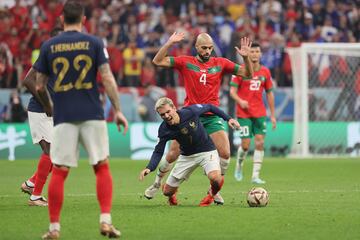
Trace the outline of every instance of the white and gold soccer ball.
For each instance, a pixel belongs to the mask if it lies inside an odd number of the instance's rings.
[[[253,187],[248,193],[247,198],[247,202],[250,207],[265,207],[268,203],[269,199],[269,195],[267,191],[264,188],[260,187]]]

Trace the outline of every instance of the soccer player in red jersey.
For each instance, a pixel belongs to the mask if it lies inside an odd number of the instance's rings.
[[[172,67],[179,71],[184,80],[186,95],[184,106],[188,106],[194,104],[212,104],[219,107],[219,92],[222,78],[224,74],[232,74],[247,77],[251,77],[253,72],[251,63],[248,57],[251,43],[248,38],[241,38],[241,48],[236,48],[237,52],[244,58],[245,66],[240,66],[225,58],[211,56],[214,46],[211,36],[206,33],[202,33],[197,36],[195,45],[197,52],[197,56],[183,56],[175,57],[167,56],[168,49],[177,43],[181,42],[184,38],[184,33],[178,33],[174,32],[167,42],[158,52],[153,60],[154,64],[161,67]],[[228,167],[230,159],[230,144],[221,119],[217,116],[209,113],[201,117],[201,121],[215,145],[220,157],[221,174],[224,175]],[[176,141],[172,141],[169,152],[161,163],[154,183],[150,187],[145,190],[145,197],[151,199],[160,187],[162,177],[171,169],[171,165],[179,157],[179,145]],[[219,193],[214,196],[214,202],[223,205],[224,201]]]
[[[261,54],[261,50],[260,45],[256,43],[252,43],[250,53],[250,59],[253,63],[254,73],[252,78],[233,76],[231,81],[230,96],[237,102],[237,114],[238,120],[241,126],[240,128],[241,146],[239,146],[235,171],[235,177],[237,181],[241,181],[243,177],[242,170],[243,164],[247,154],[251,141],[252,136],[254,136],[255,148],[253,159],[253,165],[252,182],[258,184],[266,183],[259,177],[264,155],[264,141],[266,133],[266,108],[262,96],[264,89],[266,92],[266,96],[270,111],[270,118],[272,125],[272,129],[276,129],[276,124],[274,100],[274,96],[272,90],[273,85],[272,83],[270,70],[260,64]]]

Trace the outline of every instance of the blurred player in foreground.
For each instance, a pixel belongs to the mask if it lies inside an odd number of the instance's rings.
[[[64,197],[64,183],[71,167],[76,167],[79,154],[79,142],[83,145],[89,156],[89,162],[93,167],[96,177],[96,190],[101,212],[100,217],[100,233],[111,238],[120,238],[120,231],[113,226],[111,218],[112,194],[112,177],[110,172],[108,159],[109,153],[109,143],[106,123],[102,106],[99,96],[99,91],[96,80],[97,71],[99,70],[105,90],[111,101],[114,111],[115,121],[120,131],[120,125],[124,125],[124,135],[128,129],[128,122],[121,112],[116,83],[109,66],[107,52],[101,40],[93,36],[81,33],[82,24],[86,19],[83,6],[75,1],[67,1],[64,6],[61,18],[64,24],[64,32],[44,43],[41,48],[39,59],[34,67],[38,72],[36,78],[36,88],[46,113],[53,114],[54,123],[53,136],[50,152],[53,165],[53,170],[48,189],[48,198],[50,222],[49,231],[42,236],[43,239],[58,239],[60,235],[60,214]],[[53,85],[53,108],[48,97],[46,86],[48,82]]]
[[[22,183],[21,188],[22,191],[29,194],[30,198],[28,202],[28,206],[47,206],[48,204],[46,199],[41,196],[47,178],[52,169],[52,165],[50,157],[50,145],[52,137],[53,119],[51,116],[47,116],[40,102],[40,99],[36,91],[36,70],[32,67],[28,72],[23,82],[24,85],[32,95],[28,107],[28,117],[32,139],[34,144],[39,144],[42,150],[42,153],[36,171],[31,178]],[[62,32],[62,28],[54,28],[51,33],[51,37],[55,36]],[[48,85],[47,87],[51,95],[53,93],[52,88],[53,86]]]
[[[272,91],[272,83],[270,70],[260,64],[261,54],[261,50],[260,45],[256,43],[252,43],[250,53],[250,60],[252,61],[254,70],[254,76],[250,78],[235,76],[234,75],[231,81],[230,96],[234,99],[237,104],[237,114],[238,120],[241,126],[240,128],[241,146],[238,147],[237,159],[234,176],[237,181],[241,181],[243,178],[243,165],[250,146],[252,136],[254,136],[255,148],[253,159],[253,163],[252,182],[258,184],[262,184],[266,182],[260,178],[260,171],[264,155],[264,141],[266,133],[266,108],[263,99],[263,92],[265,89],[270,112],[270,118],[272,125],[272,129],[276,129],[276,124],[274,100],[274,95]]]
[[[168,49],[177,43],[181,42],[184,38],[184,33],[177,33],[175,32],[158,52],[154,58],[153,63],[158,66],[165,67],[172,67],[178,70],[184,80],[186,95],[184,106],[196,104],[212,104],[219,107],[219,92],[223,75],[226,74],[233,74],[245,77],[251,77],[253,72],[251,63],[248,57],[251,43],[248,38],[241,38],[241,48],[236,48],[237,52],[244,58],[245,66],[240,66],[225,58],[211,56],[214,46],[213,40],[210,35],[204,33],[198,34],[195,45],[197,53],[197,56],[183,56],[175,57],[167,56]],[[227,169],[230,162],[230,147],[229,140],[221,119],[217,116],[210,113],[205,113],[200,119],[215,145],[220,157],[221,174],[225,175]],[[145,190],[144,196],[149,199],[153,198],[160,187],[162,178],[171,168],[173,163],[180,155],[179,145],[176,141],[172,141],[170,149],[165,158],[161,163],[156,176],[155,182]],[[225,202],[219,193],[214,196],[215,203],[220,204]]]
[[[171,140],[175,140],[179,143],[180,149],[180,156],[168,178],[163,188],[163,194],[169,197],[169,205],[177,205],[176,192],[179,186],[184,180],[188,179],[193,171],[200,165],[210,180],[211,188],[206,197],[200,202],[200,206],[209,206],[214,200],[214,196],[221,188],[223,184],[223,180],[221,173],[219,157],[214,144],[206,131],[199,118],[204,113],[211,112],[227,121],[230,127],[237,129],[240,127],[239,123],[218,108],[210,104],[198,104],[185,107],[177,111],[171,99],[165,97],[159,99],[155,105],[155,109],[164,121],[161,124],[158,131],[159,142],[156,146],[152,155],[149,163],[145,169],[141,171],[139,178],[141,180],[149,173],[155,170],[162,158],[167,141]]]

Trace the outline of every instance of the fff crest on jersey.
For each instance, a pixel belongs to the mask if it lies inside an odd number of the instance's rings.
[[[190,127],[194,129],[196,128],[196,125],[194,121],[190,121],[189,124]]]
[[[185,127],[181,129],[180,132],[184,135],[188,134],[189,130]]]

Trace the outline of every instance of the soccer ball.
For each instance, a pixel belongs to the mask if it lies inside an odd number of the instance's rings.
[[[250,207],[264,207],[268,204],[269,198],[268,192],[263,188],[261,187],[253,187],[248,193],[247,198],[247,202]]]

